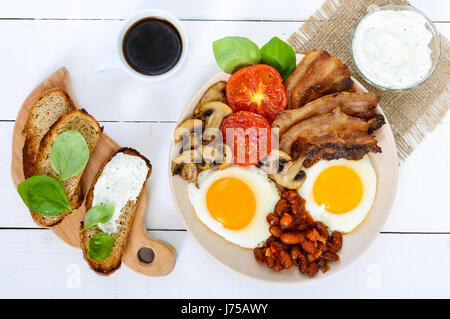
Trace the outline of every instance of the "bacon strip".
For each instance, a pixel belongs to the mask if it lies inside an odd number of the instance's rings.
[[[288,109],[298,108],[313,100],[325,95],[341,91],[353,90],[353,83],[350,71],[347,66],[338,59],[331,56],[325,51],[312,50],[307,53],[294,71],[285,82],[285,85],[288,97]]]
[[[345,92],[341,92],[324,96],[309,103],[300,108],[284,111],[279,114],[271,127],[279,129],[279,134],[283,134],[292,126],[306,119],[319,115],[332,112],[336,107],[340,107],[341,111],[348,115],[368,120],[377,116],[376,107],[380,99],[378,95],[370,93],[364,92],[351,93]]]
[[[350,116],[341,111],[340,107],[336,107],[333,112],[315,116],[308,119],[304,120],[293,126],[281,136],[280,145],[280,149],[295,158],[305,156],[304,166],[309,167],[321,159],[327,159],[327,160],[340,158],[355,159],[360,159],[369,152],[377,153],[381,151],[374,136],[370,135],[375,128],[381,126],[384,122],[384,117],[377,116],[373,119],[368,121],[355,117]]]
[[[311,143],[307,149],[307,154],[303,163],[303,167],[309,168],[322,159],[329,160],[344,158],[350,160],[359,160],[363,158],[367,153],[372,152],[377,153],[381,152],[381,148],[376,145],[356,144],[352,144],[350,141],[345,145],[337,143],[332,143],[317,145],[311,145]],[[295,144],[293,153],[297,155],[297,150],[295,149],[296,145]]]

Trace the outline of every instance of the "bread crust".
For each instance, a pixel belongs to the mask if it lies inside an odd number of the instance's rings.
[[[27,122],[26,122],[22,133],[25,137],[25,141],[22,153],[23,167],[25,179],[33,176],[35,157],[39,148],[40,143],[43,137],[38,134],[38,127],[37,125],[42,123],[35,123],[35,117],[39,116],[42,110],[39,110],[39,106],[43,99],[51,95],[56,94],[60,96],[65,102],[67,106],[65,110],[61,114],[57,114],[53,122],[47,127],[43,128],[44,130],[48,131],[53,124],[57,121],[60,116],[70,111],[75,110],[75,108],[72,102],[66,92],[58,88],[54,88],[43,92],[30,110],[28,114]]]
[[[98,179],[102,173],[105,166],[115,155],[121,152],[126,154],[140,157],[145,161],[148,168],[148,173],[136,201],[129,201],[125,207],[122,209],[121,222],[126,214],[126,219],[125,224],[121,224],[118,233],[119,237],[115,239],[113,251],[108,257],[101,261],[94,261],[89,259],[87,255],[90,239],[96,234],[102,232],[97,228],[91,228],[80,232],[80,243],[84,258],[92,270],[94,270],[98,275],[108,276],[110,275],[120,268],[123,254],[125,250],[132,223],[134,219],[137,207],[145,188],[146,183],[152,172],[152,166],[149,160],[134,149],[126,147],[123,147],[113,154],[108,160],[104,162],[101,168],[96,175],[93,181],[89,191],[86,197],[86,201],[85,205],[86,213],[92,206],[94,189]],[[84,222],[82,221],[80,225],[80,230],[84,229]]]
[[[96,120],[83,109],[71,111],[61,116],[50,128],[42,139],[34,161],[34,166],[33,175],[46,175],[57,179],[57,174],[49,166],[49,156],[52,145],[58,136],[67,130],[74,129],[76,125],[88,124],[89,128],[93,128],[94,132],[80,132],[88,142],[89,152],[91,154],[97,143],[102,133],[103,129]],[[64,188],[68,197],[72,209],[78,208],[82,203],[84,199],[84,195],[81,188],[81,178],[84,171],[83,171],[67,180],[62,182]],[[34,221],[39,225],[45,227],[52,227],[60,223],[70,212],[65,212],[57,215],[49,216],[31,212]]]

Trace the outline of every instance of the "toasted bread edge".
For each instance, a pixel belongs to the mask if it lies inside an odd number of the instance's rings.
[[[148,172],[144,183],[137,199],[134,203],[131,213],[131,218],[128,220],[124,235],[125,239],[119,249],[119,257],[111,267],[106,267],[104,260],[102,261],[93,261],[88,258],[87,254],[89,243],[84,231],[80,233],[80,244],[84,258],[92,270],[98,274],[104,276],[109,276],[121,267],[123,254],[126,248],[128,238],[138,205],[147,182],[152,172],[152,166],[149,160],[138,152],[137,150],[127,147],[123,147],[113,154],[108,160],[104,162],[101,168],[93,180],[91,187],[86,197],[86,201],[85,205],[86,213],[92,206],[94,188],[99,177],[102,173],[105,166],[115,155],[121,152],[142,158],[146,163],[148,168]],[[80,225],[80,230],[82,230],[84,226],[83,220]]]

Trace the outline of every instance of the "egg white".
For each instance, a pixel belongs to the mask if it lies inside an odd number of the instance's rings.
[[[369,213],[376,195],[377,179],[375,171],[367,155],[362,159],[357,161],[342,159],[328,161],[322,160],[309,168],[305,168],[306,178],[304,184],[298,190],[299,194],[306,200],[305,208],[315,220],[323,222],[331,231],[335,230],[341,232],[346,233],[350,232],[360,225]],[[325,208],[320,206],[315,200],[313,192],[313,187],[316,179],[321,172],[327,168],[333,166],[342,166],[350,167],[360,177],[363,187],[363,194],[360,203],[353,209],[347,213],[335,214],[328,212]]]
[[[255,167],[249,167],[231,166],[222,170],[206,170],[200,173],[198,179],[199,189],[193,183],[187,184],[187,189],[189,198],[198,218],[211,230],[221,236],[226,240],[245,248],[254,248],[258,246],[270,236],[266,219],[267,215],[272,212],[275,205],[279,199],[279,196],[275,185],[262,170]],[[249,224],[243,228],[234,230],[225,228],[221,223],[213,218],[208,210],[206,202],[206,194],[210,186],[216,181],[227,177],[232,177],[240,180],[250,187],[255,197],[256,204],[255,215]]]

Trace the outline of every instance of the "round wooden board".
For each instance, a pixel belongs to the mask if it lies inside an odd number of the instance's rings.
[[[377,193],[371,211],[362,224],[353,232],[344,235],[343,247],[339,254],[342,259],[338,262],[330,263],[331,269],[324,274],[320,273],[313,279],[299,273],[297,267],[279,272],[275,272],[266,266],[257,263],[253,254],[253,250],[242,248],[225,240],[220,236],[213,232],[198,219],[189,200],[186,188],[187,182],[178,176],[173,176],[169,170],[169,179],[173,198],[176,206],[186,226],[204,249],[215,259],[231,269],[247,276],[262,280],[274,282],[285,282],[300,283],[322,278],[333,274],[348,266],[368,249],[380,232],[389,214],[393,204],[397,188],[398,172],[398,165],[397,152],[391,128],[388,123],[377,131],[375,135],[382,150],[380,154],[368,154],[377,175]],[[194,109],[199,100],[210,86],[218,81],[227,81],[231,75],[221,72],[208,81],[192,98],[179,119],[179,123],[191,117]],[[170,163],[179,153],[179,146],[172,142],[169,154]],[[359,91],[367,91],[360,83],[353,79]],[[303,55],[297,55],[297,63],[302,59]],[[379,113],[383,113],[379,105],[377,109]]]
[[[176,251],[171,245],[153,238],[148,234],[145,225],[145,217],[148,204],[148,191],[146,186],[138,205],[126,248],[122,260],[125,265],[137,272],[149,276],[163,276],[168,274],[173,270],[176,259]],[[25,100],[18,114],[13,131],[12,156],[12,177],[15,187],[24,180],[22,157],[22,152],[25,138],[22,133],[30,109],[35,103],[43,91],[55,88],[63,89],[70,97],[76,108],[80,109],[72,90],[68,69],[62,67],[36,87]],[[105,160],[109,159],[121,146],[103,132],[91,156],[81,179],[83,194],[87,194],[92,181]],[[74,247],[80,248],[79,226],[85,214],[84,203],[76,210],[76,214],[71,214],[65,217],[62,222],[50,228],[61,240]],[[143,263],[138,256],[138,250],[143,247],[151,247],[154,252],[154,260],[150,263]]]

